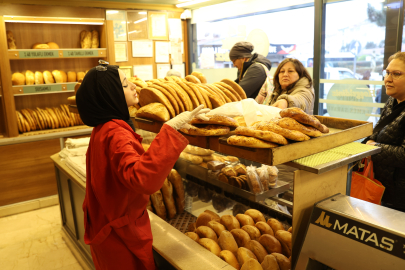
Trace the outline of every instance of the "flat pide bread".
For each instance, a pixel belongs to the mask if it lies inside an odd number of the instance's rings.
[[[177,82],[177,83],[188,95],[192,103],[193,107],[193,109],[197,108],[200,104],[199,101],[196,96],[194,92],[189,86],[189,84],[184,83],[180,82]]]
[[[290,107],[292,108],[287,108],[280,111],[280,116],[284,118],[284,117],[288,117],[294,119],[299,122],[303,124],[312,126],[321,131],[323,129],[322,125],[318,119],[309,115],[302,110],[302,109],[295,107]]]
[[[190,123],[191,124],[212,124],[228,126],[233,127],[238,127],[238,125],[237,121],[230,117],[218,115],[207,115],[205,116],[209,118],[208,122],[197,118],[193,118]]]
[[[284,118],[277,120],[277,124],[281,127],[286,129],[295,130],[299,131],[309,136],[314,137],[318,137],[322,136],[322,132],[321,132],[317,129],[311,126],[307,126],[303,125],[294,119],[288,117],[284,117]]]
[[[186,111],[191,111],[193,110],[193,106],[190,98],[185,90],[176,83],[174,82],[166,82],[166,84],[172,87],[177,93],[180,99],[183,103]]]
[[[163,88],[170,92],[170,93],[175,99],[178,105],[180,113],[185,111],[184,103],[181,101],[176,90],[171,86],[169,84],[165,84],[160,82],[153,84],[150,86],[153,87],[157,89],[159,89]]]
[[[268,121],[259,121],[253,125],[253,129],[254,128],[258,130],[269,131],[279,134],[288,139],[296,141],[303,141],[308,140],[311,138],[299,131],[295,130],[286,129],[281,127],[274,122]]]
[[[175,117],[175,111],[170,102],[163,93],[156,89],[149,87],[145,87],[147,88],[143,88],[139,97],[139,101],[142,106],[142,107],[151,103],[153,103],[157,102],[163,104],[168,110],[171,117]]]
[[[232,135],[227,139],[227,143],[231,145],[241,146],[245,147],[254,148],[273,148],[278,146],[278,145],[274,143],[268,142],[252,137],[243,136],[237,135]]]
[[[142,107],[136,112],[136,116],[142,118],[144,118],[158,121],[163,122],[167,121],[171,118],[170,117],[169,113],[166,107],[160,103],[151,103],[147,105]]]
[[[197,127],[193,126],[192,125],[190,129],[180,129],[180,131],[186,134],[196,136],[220,136],[228,134],[230,130],[229,127],[225,126],[215,125],[207,125],[205,126]]]
[[[201,86],[204,86],[201,84],[197,85],[195,85],[197,90],[199,91],[204,100],[206,105],[207,105],[207,108],[213,109],[212,104],[205,89]]]
[[[195,94],[199,102],[199,104],[202,104],[206,107],[204,108],[208,108],[207,104],[206,104],[205,100],[202,95],[199,89],[196,85],[197,84],[193,84],[192,83],[188,84],[188,85]]]
[[[193,83],[200,84],[201,82],[196,76],[192,75],[187,75],[185,78],[186,80]]]
[[[157,85],[152,85],[151,88],[154,88],[158,90],[164,94],[169,101],[172,106],[174,110],[176,115],[180,114],[179,113],[179,108],[178,103],[172,94],[166,89],[165,88],[156,86]]]
[[[241,86],[233,81],[229,79],[224,79],[220,81],[224,83],[225,83],[231,86],[239,95],[242,99],[246,99],[247,97],[245,92]]]
[[[224,92],[224,88],[222,86],[211,84],[212,85],[208,85],[212,88],[210,89],[215,89],[217,93],[218,93],[225,99],[225,103],[229,103],[234,101]]]
[[[228,102],[227,101],[225,98],[225,95],[220,89],[215,86],[210,84],[206,84],[205,87],[206,90],[210,93],[215,96],[218,96],[220,99],[224,104]]]
[[[218,82],[214,84],[220,85],[230,91],[238,100],[238,101],[242,100],[242,99],[238,92],[234,90],[231,86],[223,82]]]
[[[287,139],[280,135],[271,131],[267,131],[257,130],[251,127],[237,127],[235,131],[236,134],[239,135],[254,137],[259,139],[284,145],[288,144],[288,143]]]
[[[222,91],[231,101],[232,102],[238,101],[239,100],[233,93],[223,86],[219,84],[215,83],[214,85]]]

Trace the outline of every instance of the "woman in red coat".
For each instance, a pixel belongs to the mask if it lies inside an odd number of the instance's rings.
[[[87,73],[76,95],[77,108],[84,123],[94,127],[90,140],[86,160],[87,169],[86,174],[86,196],[83,204],[85,233],[84,237],[85,243],[90,245],[92,256],[96,269],[138,269],[156,269],[152,252],[152,236],[149,218],[146,208],[150,195],[158,191],[181,153],[189,142],[176,130],[184,126],[195,116],[205,118],[200,114],[208,111],[199,107],[191,112],[185,112],[166,122],[159,133],[153,141],[149,149],[145,152],[141,144],[142,138],[136,133],[129,116],[128,107],[138,103],[138,99],[135,85],[127,80],[124,73],[114,66],[101,63]]]

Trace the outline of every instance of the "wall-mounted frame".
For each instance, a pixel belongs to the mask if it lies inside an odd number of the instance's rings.
[[[127,79],[128,78],[133,77],[133,67],[131,66],[119,66],[119,69],[123,71],[125,74]]]
[[[149,39],[156,40],[168,40],[169,38],[168,13],[164,12],[148,12],[148,27]]]
[[[115,55],[115,61],[118,62],[127,62],[128,60],[128,53],[127,42],[116,42],[114,43]]]
[[[148,39],[148,12],[146,11],[142,11],[139,10],[135,11],[127,11],[127,24],[128,40],[130,41],[142,39]]]
[[[106,19],[108,20],[112,20],[113,22],[114,41],[127,41],[127,12],[124,10],[106,10]]]

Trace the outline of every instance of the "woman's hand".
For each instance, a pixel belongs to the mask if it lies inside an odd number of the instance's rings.
[[[277,107],[281,109],[286,109],[288,107],[288,103],[286,99],[281,99],[277,101],[271,106]]]
[[[374,146],[376,143],[374,140],[368,140],[366,143],[366,145],[370,145]]]
[[[192,111],[187,111],[180,114],[170,120],[166,122],[166,124],[177,130],[185,126],[184,128],[189,128],[189,127],[188,123],[195,117],[197,117],[203,120],[207,121],[209,120],[204,114],[210,111],[210,109],[208,108],[203,109],[205,105],[201,105]]]

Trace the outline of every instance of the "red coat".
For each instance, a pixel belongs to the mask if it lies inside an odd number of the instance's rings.
[[[161,188],[165,179],[188,142],[181,134],[168,125],[164,125],[159,133],[151,144],[149,149],[146,153],[141,144],[142,139],[123,120],[112,120],[93,129],[88,150],[86,163],[87,169],[86,196],[83,204],[85,232],[84,239],[85,243],[90,245],[93,259],[96,269],[156,269],[152,252],[152,236],[149,218],[146,208],[150,195]]]

